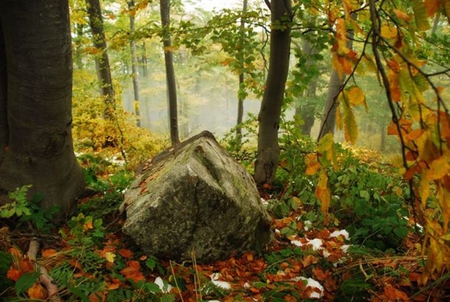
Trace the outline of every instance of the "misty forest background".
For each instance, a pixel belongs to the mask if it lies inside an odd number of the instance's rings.
[[[220,138],[236,126],[238,113],[238,98],[240,93],[245,95],[244,118],[253,118],[258,114],[268,67],[269,49],[268,43],[270,14],[265,4],[260,1],[250,1],[249,6],[251,13],[247,12],[246,44],[241,51],[246,54],[248,76],[243,86],[239,87],[239,71],[236,65],[236,53],[240,51],[239,41],[240,21],[242,6],[222,12],[203,10],[200,3],[185,1],[171,3],[171,17],[174,43],[172,49],[177,89],[180,139],[185,138],[206,129]],[[164,138],[168,135],[169,129],[164,52],[159,34],[159,7],[156,3],[132,10],[135,20],[135,31],[130,31],[129,25],[130,11],[126,6],[105,1],[103,10],[105,30],[108,43],[108,53],[118,101],[132,118],[139,119],[141,127],[148,129],[153,135]],[[321,33],[304,33],[300,27],[292,45],[286,103],[283,108],[284,120],[291,121],[296,116],[296,124],[305,134],[317,139],[324,114],[324,107],[332,71],[329,35],[329,30]],[[74,4],[72,15],[74,56],[74,116],[82,115],[82,110],[93,109],[82,105],[84,100],[98,94],[99,86],[96,70],[96,50],[92,48],[92,40],[87,18],[82,6],[78,7]],[[383,88],[372,75],[359,77],[359,84],[366,93],[366,100],[370,109],[367,113],[363,108],[358,108],[357,120],[361,133],[358,145],[381,151],[399,152],[397,139],[386,136],[386,128],[391,118]],[[133,74],[130,41],[136,42],[136,72]],[[308,40],[313,40],[314,46],[321,51],[310,53]],[[137,83],[139,100],[135,100],[133,77]],[[337,131],[336,141],[344,141],[343,131]],[[324,23],[326,16],[317,16],[316,24]],[[312,93],[307,91],[309,86],[315,86]],[[256,138],[250,134],[252,144],[256,142]],[[135,114],[138,105],[140,116]]]

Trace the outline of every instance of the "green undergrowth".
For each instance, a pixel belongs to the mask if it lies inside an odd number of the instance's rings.
[[[196,301],[218,300],[225,301],[247,301],[249,297],[266,301],[316,301],[305,297],[307,280],[293,278],[298,275],[319,280],[325,285],[324,300],[347,301],[364,301],[379,289],[379,276],[387,276],[393,280],[401,280],[414,270],[401,262],[391,269],[378,263],[383,259],[401,256],[406,250],[405,241],[413,229],[405,217],[409,216],[406,201],[409,197],[407,187],[391,166],[383,164],[375,152],[337,145],[340,168],[328,171],[332,196],[330,216],[325,218],[320,211],[320,204],[314,194],[317,182],[316,176],[306,176],[306,154],[314,152],[315,144],[312,140],[297,133],[294,124],[286,124],[282,130],[280,164],[274,188],[266,190],[264,197],[270,196],[268,208],[274,220],[275,241],[259,258],[253,255],[245,255],[208,266],[196,266],[195,262],[177,263],[161,261],[140,251],[120,230],[125,218],[118,212],[123,199],[123,193],[135,176],[123,166],[94,153],[84,153],[80,157],[89,191],[79,203],[77,212],[61,228],[52,224],[52,211],[43,213],[39,206],[39,195],[31,200],[26,199],[27,186],[9,194],[14,203],[0,208],[2,235],[5,239],[0,246],[0,275],[9,277],[0,279],[0,292],[7,301],[26,301],[38,277],[31,272],[14,275],[15,271],[26,259],[28,237],[23,238],[19,235],[29,231],[41,241],[40,263],[46,266],[55,282],[64,301],[178,301],[194,297]],[[239,148],[233,143],[224,141],[234,156],[250,169],[255,153],[251,146],[253,132],[247,131]],[[293,245],[292,241],[310,240],[321,237],[331,256],[325,257],[323,249],[315,250],[305,245],[300,247]],[[225,280],[240,284],[240,288],[225,289],[215,284],[208,276],[219,271]],[[328,237],[332,231],[344,229],[349,232],[349,239]],[[343,245],[349,245],[347,252],[340,250]],[[156,282],[159,277],[162,281],[159,286]]]

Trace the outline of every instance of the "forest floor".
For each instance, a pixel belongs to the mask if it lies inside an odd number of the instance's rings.
[[[421,257],[417,252],[418,236],[411,232],[404,241],[405,253],[401,255],[392,255],[349,244],[348,232],[334,227],[315,228],[298,219],[304,209],[300,207],[282,219],[274,219],[272,227],[275,239],[261,255],[248,253],[210,264],[197,264],[194,258],[191,262],[180,263],[161,261],[143,254],[119,231],[124,221],[119,217],[111,216],[107,225],[102,224],[96,219],[81,213],[57,233],[28,235],[24,229],[12,231],[6,226],[0,229],[2,256],[9,253],[11,261],[6,265],[2,259],[4,287],[2,294],[5,301],[48,300],[48,289],[39,282],[39,274],[34,274],[37,265],[45,267],[58,286],[57,293],[63,301],[315,301],[443,301],[446,290],[445,283],[434,283],[427,287],[419,287],[418,283],[422,275]],[[29,256],[29,243],[36,237],[42,247],[35,262]],[[98,195],[81,202],[85,204],[102,199]],[[295,235],[288,235],[293,226],[297,231]]]
[[[359,216],[351,216],[345,224],[333,219],[312,219],[321,215],[317,204],[303,204],[295,194],[281,202],[284,188],[270,192],[261,191],[261,197],[269,202],[268,208],[273,218],[272,228],[274,239],[261,254],[247,253],[209,264],[198,264],[195,259],[181,263],[159,260],[142,252],[120,231],[125,219],[117,210],[123,199],[123,193],[133,176],[126,173],[110,174],[106,171],[102,180],[93,174],[90,180],[96,187],[92,195],[80,200],[77,212],[63,227],[52,225],[51,213],[43,212],[37,204],[29,203],[22,209],[26,189],[16,194],[15,217],[0,220],[0,296],[3,301],[248,301],[448,301],[450,294],[450,274],[445,272],[423,285],[425,255],[421,255],[421,236],[413,225],[413,220],[398,214],[400,210],[375,212],[372,217],[365,217],[358,229],[354,227]],[[350,172],[360,181],[365,177],[386,193],[387,188],[379,182],[379,167],[362,170],[362,161],[357,161],[358,172],[349,166],[337,179],[343,184]],[[368,243],[381,244],[371,239],[379,238],[382,244],[397,236],[402,238],[394,248],[376,249]],[[358,194],[364,197],[370,183],[366,182]],[[372,232],[357,243],[354,239],[368,230]],[[385,230],[386,221],[393,221],[397,227]],[[366,213],[370,209],[364,204],[362,211]],[[407,231],[400,230],[404,224],[408,226]],[[355,193],[347,194],[353,198]],[[382,237],[384,229],[387,235]]]

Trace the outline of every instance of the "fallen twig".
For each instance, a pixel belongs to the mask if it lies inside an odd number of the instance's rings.
[[[37,255],[39,248],[39,243],[37,239],[33,238],[30,242],[29,247],[29,251],[28,249],[27,255],[29,259],[34,265],[36,269],[40,272],[39,280],[42,285],[47,289],[49,298],[48,297],[48,301],[53,302],[62,302],[62,301],[59,295],[58,288],[53,279],[48,273],[47,269],[36,261]]]

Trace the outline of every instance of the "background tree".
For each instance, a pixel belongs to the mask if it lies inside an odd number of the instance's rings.
[[[134,108],[135,114],[137,118],[136,122],[138,127],[141,127],[139,104],[140,99],[139,94],[139,81],[138,62],[136,41],[134,36],[135,32],[135,16],[136,12],[134,0],[128,0],[127,3],[129,11],[129,20],[131,37],[130,42],[131,60],[132,78],[134,98]]]
[[[72,143],[71,126],[72,121],[71,110],[72,72],[71,43],[68,2],[59,0],[36,0],[31,5],[29,1],[19,0],[17,1],[4,1],[0,3],[0,87],[0,113],[1,119],[0,136],[1,140],[0,167],[0,193],[3,195],[25,185],[31,185],[30,194],[40,193],[44,196],[41,204],[45,209],[55,205],[59,206],[61,215],[73,209],[76,198],[84,188],[83,175],[74,154]]]
[[[244,74],[245,66],[245,62],[244,51],[240,51],[238,59],[240,66],[239,79],[238,102],[237,121],[236,136],[237,148],[240,148],[242,141],[242,129],[240,126],[243,120],[244,110],[245,91],[244,86],[245,85],[244,81],[245,73]],[[245,18],[244,16],[247,10],[248,0],[243,0],[242,12],[243,16],[241,19],[241,31],[240,44],[241,48],[244,48],[243,44],[245,43]]]
[[[272,1],[270,6],[272,27],[270,35],[270,52],[269,69],[266,82],[266,87],[258,117],[259,125],[257,159],[256,157],[254,177],[257,183],[260,184],[266,183],[271,184],[274,180],[278,162],[279,151],[278,136],[278,132],[280,121],[281,110],[284,98],[285,86],[289,68],[292,14],[291,1],[288,0],[284,1]]]
[[[166,73],[167,92],[169,109],[169,121],[171,142],[174,146],[179,143],[178,123],[178,113],[176,84],[171,40],[170,33],[170,0],[160,0],[160,10],[161,16],[162,36],[163,42]]]
[[[108,54],[107,49],[106,38],[103,26],[102,8],[101,10],[100,0],[86,0],[87,11],[92,35],[92,41],[95,48],[95,51],[98,55],[96,59],[96,64],[98,64],[98,73],[99,81],[101,86],[102,94],[105,98],[105,118],[112,120],[114,119],[115,101],[115,97]]]

